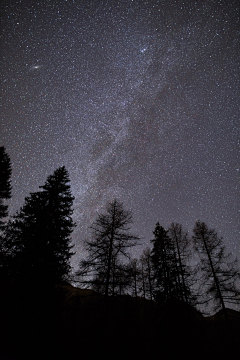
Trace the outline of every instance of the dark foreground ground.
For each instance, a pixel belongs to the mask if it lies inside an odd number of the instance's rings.
[[[211,318],[205,318],[199,313],[183,304],[174,302],[157,306],[152,302],[127,296],[105,298],[89,290],[76,289],[70,285],[64,285],[53,292],[25,289],[3,290],[1,298],[1,313],[0,360],[15,360],[42,359],[47,360],[76,359],[173,359],[181,357],[187,359],[228,359],[240,356],[240,313],[229,310],[230,323],[226,322],[221,312]]]

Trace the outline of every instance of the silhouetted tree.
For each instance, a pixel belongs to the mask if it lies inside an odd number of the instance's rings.
[[[117,269],[125,258],[130,258],[128,250],[135,245],[138,237],[130,233],[130,228],[129,226],[132,222],[132,216],[130,211],[124,210],[122,203],[115,199],[115,200],[107,204],[106,210],[106,214],[99,214],[96,220],[90,228],[92,232],[92,240],[85,240],[85,248],[88,253],[87,259],[80,262],[79,271],[76,273],[82,283],[87,284],[96,284],[96,279],[98,283],[98,287],[101,284],[104,289],[104,295],[108,297],[110,286],[113,286],[116,281],[116,275]],[[123,268],[121,264],[121,272]]]
[[[118,294],[121,295],[125,294],[128,287],[130,281],[128,273],[128,265],[124,263],[121,259],[115,258],[114,257],[112,264],[111,272],[110,277],[111,281],[109,283],[109,291],[113,296]]]
[[[196,299],[193,293],[192,286],[195,280],[196,272],[193,266],[189,266],[189,261],[191,256],[190,241],[187,232],[183,231],[182,225],[176,223],[172,223],[168,230],[169,238],[170,236],[174,249],[175,262],[176,270],[176,295],[175,295],[178,299],[190,304],[196,304]]]
[[[11,198],[11,183],[10,179],[12,170],[9,156],[6,152],[4,147],[0,147],[0,278],[1,284],[8,282],[8,276],[7,265],[9,257],[8,251],[6,247],[6,240],[4,234],[5,227],[6,227],[4,219],[8,216],[8,206],[3,202],[6,200]]]
[[[148,299],[153,300],[153,287],[154,275],[153,266],[151,260],[151,251],[149,247],[146,247],[148,248],[144,249],[142,254],[140,258],[141,268],[141,272],[142,290],[144,298]]]
[[[240,304],[240,292],[236,285],[238,280],[240,279],[240,274],[237,268],[237,259],[231,261],[231,253],[226,254],[226,249],[223,244],[223,240],[219,237],[214,229],[209,229],[204,222],[197,221],[193,230],[193,240],[201,262],[201,270],[203,274],[203,287],[208,301],[214,300],[215,310],[222,308],[225,313],[225,303]]]
[[[11,167],[10,157],[9,156],[6,152],[4,147],[0,147],[0,226],[0,230],[3,230],[4,226],[4,222],[1,219],[7,217],[8,213],[8,206],[4,204],[4,200],[10,199],[11,197],[11,181],[10,179],[12,170]]]
[[[117,272],[115,269],[115,280],[113,281],[114,285],[113,288],[115,291],[111,293],[114,295],[116,294],[121,295],[123,295],[127,293],[127,292],[130,280],[128,275],[128,271],[127,264],[120,263],[117,269]]]
[[[27,282],[32,284],[37,283],[38,285],[55,284],[64,280],[70,272],[70,257],[73,255],[70,236],[75,225],[71,217],[73,200],[70,189],[68,172],[64,167],[60,167],[51,175],[47,179],[46,183],[39,187],[43,190],[32,194],[25,199],[25,204],[13,218],[13,221],[9,222],[6,234],[7,243],[12,255],[10,265],[12,273],[14,279],[21,282]]]
[[[133,296],[137,298],[137,296],[139,296],[142,291],[141,271],[141,269],[139,261],[137,258],[133,258],[135,259],[131,259],[131,260],[127,266],[127,270],[129,281],[128,285],[128,289],[130,292],[131,296]]]
[[[111,281],[109,281],[109,285],[108,294],[113,296],[116,295],[124,295],[126,292],[128,288],[130,282],[130,278],[127,265],[122,263],[121,261],[114,259],[112,264],[110,276]],[[96,275],[88,282],[83,281],[83,283],[88,283],[92,284],[92,289],[98,292],[99,293],[105,294],[105,286],[106,288],[105,275],[107,275],[103,272],[104,273]]]
[[[165,301],[170,299],[175,296],[177,292],[176,285],[177,281],[176,264],[176,259],[173,245],[167,231],[157,222],[155,229],[153,233],[155,237],[151,242],[153,243],[153,248],[151,254],[151,259],[154,271],[154,296],[157,301]]]

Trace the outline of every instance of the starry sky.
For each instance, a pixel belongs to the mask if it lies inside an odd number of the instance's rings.
[[[23,205],[25,197],[39,188],[56,168],[65,165],[70,175],[72,192],[75,197],[73,216],[77,226],[72,235],[76,253],[72,261],[74,268],[83,254],[82,243],[89,232],[88,227],[109,201],[116,197],[133,213],[133,231],[142,238],[142,245],[135,249],[134,256],[139,256],[145,246],[149,245],[156,222],[167,228],[171,222],[180,222],[190,233],[197,219],[216,229],[223,238],[229,251],[240,257],[239,186],[239,8],[238,1],[224,0],[177,1],[169,0],[150,1],[134,0],[56,1],[2,0],[1,45],[1,60],[2,64],[1,85],[2,103],[0,130],[1,144],[10,156],[13,170],[12,177],[12,200],[8,203],[11,215]]]

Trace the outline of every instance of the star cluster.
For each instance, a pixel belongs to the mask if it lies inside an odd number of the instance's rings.
[[[239,257],[239,107],[239,1],[171,1],[114,0],[76,1],[38,1],[11,0],[3,2],[2,21],[2,73],[1,77],[2,93],[1,140],[11,158],[13,173],[12,179],[13,193],[10,208],[11,215],[23,204],[25,196],[36,190],[57,167],[65,165],[70,174],[72,190],[74,197],[74,218],[78,225],[72,236],[77,252],[73,261],[74,267],[82,255],[82,242],[87,235],[88,227],[109,200],[116,197],[133,210],[134,230],[142,239],[144,246],[148,245],[157,220],[166,228],[173,222],[178,222],[191,231],[197,218],[216,229],[224,238],[229,250]],[[142,252],[143,246],[135,250],[136,257]]]

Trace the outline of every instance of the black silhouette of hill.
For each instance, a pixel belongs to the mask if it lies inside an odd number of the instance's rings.
[[[228,310],[229,314],[234,315],[234,320],[230,316],[231,333],[221,311],[212,317],[205,318],[197,311],[191,307],[178,301],[174,301],[157,305],[153,301],[127,296],[105,297],[91,290],[76,288],[66,283],[53,290],[48,289],[13,289],[3,291],[1,299],[1,326],[2,330],[0,360],[37,359],[111,359],[115,358],[132,359],[139,359],[154,358],[163,359],[181,357],[188,359],[225,359],[234,354],[234,340],[239,339],[240,323],[240,312]]]

